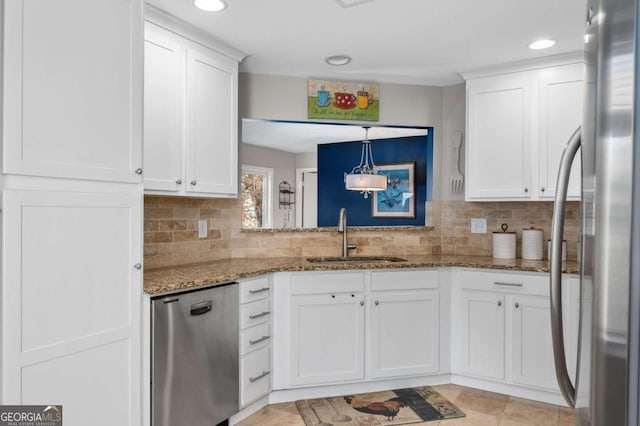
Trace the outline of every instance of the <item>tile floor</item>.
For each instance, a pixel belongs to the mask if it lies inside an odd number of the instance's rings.
[[[552,426],[574,426],[574,418],[573,411],[567,408],[461,386],[451,384],[434,386],[437,391],[452,402],[466,413],[466,417],[457,419],[420,423],[431,426],[439,425],[444,426],[470,425],[477,426],[525,426],[529,425]],[[267,406],[241,422],[238,426],[305,426],[304,422],[298,413],[295,403],[282,403]]]

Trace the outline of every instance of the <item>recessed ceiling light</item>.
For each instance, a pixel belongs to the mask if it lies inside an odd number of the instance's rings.
[[[535,50],[545,49],[551,47],[556,44],[555,40],[547,39],[541,39],[543,40],[538,40],[529,44],[529,48]]]
[[[326,58],[325,61],[327,63],[334,66],[341,66],[349,64],[351,61],[351,57],[347,55],[334,55]]]
[[[227,6],[226,2],[222,0],[194,0],[194,5],[198,8],[204,11],[211,12],[219,12],[225,9]]]

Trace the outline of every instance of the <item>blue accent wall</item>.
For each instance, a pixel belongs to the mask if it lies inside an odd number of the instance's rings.
[[[415,162],[415,175],[416,195],[415,218],[373,218],[371,200],[375,194],[374,192],[366,200],[360,192],[345,190],[344,173],[348,173],[360,162],[362,141],[318,145],[318,227],[337,226],[340,207],[346,207],[348,215],[348,226],[405,226],[409,225],[424,226],[425,220],[425,202],[431,200],[433,181],[433,129],[429,128],[428,135],[411,137],[375,140],[371,141],[374,163],[379,164],[392,163]]]

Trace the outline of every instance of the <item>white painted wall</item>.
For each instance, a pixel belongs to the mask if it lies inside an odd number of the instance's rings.
[[[434,128],[434,183],[433,192],[434,200],[442,198],[442,177],[443,98],[444,87],[380,83],[380,121],[374,124],[413,126],[430,126]],[[239,80],[239,118],[267,119],[301,121],[307,121],[307,78],[240,73]],[[372,123],[353,121],[354,124]]]
[[[272,226],[276,228],[291,227],[295,225],[295,205],[290,209],[280,209],[278,205],[279,195],[278,190],[278,186],[281,181],[286,181],[295,187],[295,178],[296,154],[255,145],[240,143],[240,152],[241,164],[273,168],[274,172],[273,176],[272,205]]]

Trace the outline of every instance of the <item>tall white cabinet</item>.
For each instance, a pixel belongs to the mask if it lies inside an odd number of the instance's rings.
[[[142,291],[142,28],[142,2],[138,0],[60,0],[53,2],[27,0],[3,2],[3,78],[2,200],[1,403],[6,404],[63,404],[65,425],[140,425],[140,306]],[[109,416],[95,416],[109,406]]]
[[[145,92],[144,137],[145,191],[150,194],[220,197],[236,197],[238,193],[238,128],[237,107],[238,63],[244,57],[242,53],[228,48],[223,52],[215,49],[215,44],[200,34],[153,8],[148,8],[149,13],[145,25]]]
[[[467,90],[467,121],[465,197],[467,201],[541,201],[553,199],[561,154],[570,137],[582,123],[583,67],[582,58],[573,58],[569,63],[546,66],[538,64],[530,69],[511,69],[488,72],[465,74]],[[578,200],[580,196],[580,164],[578,158],[573,167],[568,192],[569,199]]]

